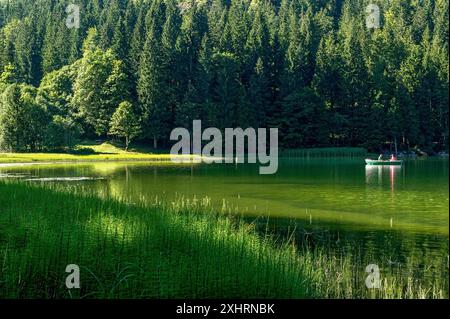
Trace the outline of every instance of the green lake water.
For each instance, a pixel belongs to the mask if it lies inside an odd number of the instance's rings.
[[[75,189],[123,198],[130,201],[162,199],[172,200],[177,197],[195,198],[210,197],[213,205],[219,210],[226,205],[227,210],[246,216],[251,220],[258,216],[269,216],[270,226],[274,232],[282,234],[295,228],[297,235],[317,243],[323,238],[339,243],[345,241],[351,248],[363,250],[373,263],[383,264],[408,263],[410,258],[417,258],[425,267],[431,266],[448,270],[449,196],[449,159],[408,160],[403,167],[366,167],[362,158],[346,159],[313,159],[281,160],[278,174],[271,176],[258,175],[258,165],[190,165],[131,163],[104,163],[64,164],[0,167],[0,179],[18,178],[29,183],[56,184]]]

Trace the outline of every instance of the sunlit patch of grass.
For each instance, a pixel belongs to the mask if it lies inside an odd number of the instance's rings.
[[[88,194],[77,194],[12,182],[0,182],[0,297],[5,298],[448,298],[448,267],[436,273],[435,281],[430,283],[414,271],[419,261],[413,255],[402,268],[384,266],[382,288],[376,291],[367,289],[364,284],[365,275],[361,257],[351,247],[343,253],[328,249],[326,245],[313,247],[293,240],[279,240],[270,233],[260,233],[254,224],[227,215],[225,205],[223,212],[214,212],[208,199],[191,199],[179,198],[172,202],[158,200],[148,203],[129,203]],[[65,266],[76,263],[81,269],[81,289],[69,291],[65,286]]]
[[[170,162],[173,157],[169,154],[154,154],[132,153],[99,154],[85,155],[81,155],[58,153],[0,153],[0,163],[23,163],[46,162],[75,162],[110,161],[163,161]],[[177,157],[181,160],[188,160],[193,158],[196,156],[184,155],[178,155]]]
[[[95,216],[91,216],[86,222],[88,228],[91,228],[93,232],[101,232],[103,235],[115,240],[117,239],[120,242],[129,243],[133,240],[132,234],[133,222],[119,218],[108,212],[104,212]]]
[[[149,151],[145,151],[145,152],[140,150],[130,149],[130,151],[125,151],[124,148],[109,142],[96,143],[92,142],[85,142],[76,146],[75,149],[76,151],[81,150],[85,150],[100,154],[151,154],[153,153]]]
[[[146,148],[141,147],[127,151],[120,147],[108,142],[95,143],[93,142],[85,142],[76,146],[72,152],[26,153],[0,153],[0,163],[23,163],[46,162],[74,162],[107,161],[139,161],[170,162],[175,157],[180,160],[190,160],[199,156],[183,155],[173,156],[167,152],[155,153]]]

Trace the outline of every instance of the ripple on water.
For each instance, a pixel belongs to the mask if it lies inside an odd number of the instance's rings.
[[[48,177],[46,178],[27,178],[26,181],[37,181],[44,182],[63,181],[71,182],[74,181],[88,181],[101,180],[105,180],[105,178],[101,177]]]
[[[23,173],[0,173],[0,178],[5,178],[3,179],[10,178],[33,178],[36,176],[29,175],[31,174]]]

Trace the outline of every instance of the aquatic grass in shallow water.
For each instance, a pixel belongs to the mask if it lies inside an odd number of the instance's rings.
[[[65,182],[90,181],[101,180],[105,180],[105,178],[101,177],[54,177],[40,178],[34,177],[32,178],[26,178],[25,181],[29,181],[34,182],[32,181],[41,182]]]
[[[363,148],[351,147],[331,147],[327,148],[317,148],[295,149],[287,149],[282,151],[280,155],[287,158],[304,157],[316,157],[320,158],[335,157],[363,157],[368,155],[367,150]]]
[[[254,223],[250,224],[222,213],[213,213],[209,199],[178,199],[169,203],[158,199],[151,203],[127,203],[119,200],[101,199],[93,195],[67,193],[43,188],[32,185],[0,182],[0,297],[7,298],[382,298],[442,298],[448,296],[448,268],[431,284],[415,273],[414,257],[410,261],[411,273],[393,267],[384,273],[382,289],[374,291],[364,287],[365,272],[357,251],[338,252],[323,245],[314,247],[306,243],[282,240],[268,233],[258,232]],[[65,286],[65,266],[76,263],[81,269],[81,290],[69,290]]]

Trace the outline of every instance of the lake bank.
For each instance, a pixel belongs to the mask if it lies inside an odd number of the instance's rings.
[[[168,150],[156,150],[146,147],[137,147],[129,151],[125,151],[117,145],[107,142],[84,142],[77,146],[74,150],[67,152],[17,153],[4,153],[0,152],[0,164],[16,163],[21,164],[46,162],[50,163],[63,162],[113,162],[124,161],[135,162],[139,161],[158,162],[170,162],[172,157]],[[319,148],[289,149],[281,149],[279,152],[279,158],[303,158],[346,157],[377,158],[380,154],[370,153],[365,148],[353,147],[323,147]],[[176,156],[182,161],[187,156]],[[402,157],[411,157],[411,155],[406,155]],[[399,156],[407,153],[401,152]],[[389,155],[384,156],[389,157]]]
[[[449,290],[443,276],[436,278],[433,284],[424,281],[414,270],[417,265],[409,263],[406,268],[392,267],[383,269],[382,288],[375,290],[366,288],[364,284],[367,275],[357,252],[339,254],[322,247],[313,247],[287,240],[278,241],[269,233],[258,233],[252,224],[242,222],[237,218],[214,212],[207,199],[190,200],[182,199],[172,202],[157,200],[153,203],[129,203],[111,199],[100,199],[93,195],[67,193],[21,183],[0,182],[0,253],[6,267],[0,269],[2,281],[1,296],[5,298],[446,298]],[[78,264],[81,269],[81,289],[68,291],[64,285],[67,264]]]
[[[63,154],[51,153],[32,153],[28,154],[24,153],[0,153],[0,164],[22,164],[45,163],[62,163],[85,162],[136,162],[140,161],[157,162],[170,162],[172,157],[167,154],[128,154],[124,155],[120,154],[82,155]],[[180,161],[187,158],[184,156],[179,156]]]
[[[168,151],[159,151],[155,154],[149,148],[140,148],[130,151],[126,151],[108,142],[94,144],[93,142],[80,144],[74,151],[66,153],[62,152],[36,153],[0,153],[0,164],[25,164],[30,163],[83,162],[119,162],[123,162],[127,161],[132,162],[142,161],[157,162],[170,162],[172,158]],[[342,147],[337,148],[319,148],[303,149],[281,150],[279,155],[283,158],[298,157],[361,157],[372,155],[362,148]],[[186,156],[176,156],[181,160],[186,158]]]
[[[151,152],[147,149],[138,149],[131,151],[126,151],[108,142],[100,143],[83,143],[77,146],[72,152],[36,153],[0,153],[0,164],[21,164],[36,163],[87,162],[117,162],[121,161],[126,162],[146,161],[151,162],[170,162],[172,157],[169,153],[164,153],[156,154]],[[177,156],[181,159],[185,159],[187,156]]]

